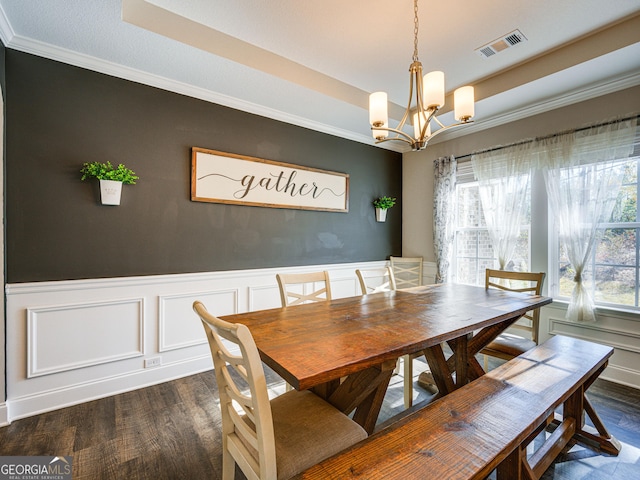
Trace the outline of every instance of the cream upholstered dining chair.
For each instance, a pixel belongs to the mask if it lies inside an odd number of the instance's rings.
[[[216,380],[219,392],[222,421],[223,468],[222,480],[234,480],[236,463],[248,479],[267,480],[287,479],[315,464],[367,437],[366,431],[347,416],[310,391],[291,391],[269,400],[266,380],[260,356],[250,331],[246,325],[229,323],[211,315],[200,301],[195,301],[193,307],[201,320],[208,340],[213,360]],[[228,344],[238,348],[239,354],[231,353]]]
[[[423,285],[423,257],[400,257],[390,256],[390,263],[397,289],[409,288]],[[413,392],[412,388],[413,378],[413,359],[420,357],[422,353],[415,353],[403,357],[404,379],[405,384],[404,389],[404,399],[405,407],[408,408],[412,405],[412,398]]]
[[[326,270],[317,272],[296,274],[277,274],[276,277],[280,291],[281,303],[283,308],[300,304],[317,302],[331,300],[331,292],[329,274]],[[287,392],[293,388],[286,382],[285,389]]]
[[[356,272],[360,285],[361,291],[363,295],[387,291],[395,290],[396,286],[393,272],[390,267],[382,267],[384,268],[362,269],[357,269]],[[404,367],[404,402],[405,408],[411,408],[413,400],[413,374],[412,363],[414,359],[422,355],[422,352],[403,355],[402,359]]]
[[[277,274],[276,276],[280,291],[282,307],[291,306],[306,303],[331,300],[331,292],[329,275],[327,271],[296,274]],[[309,287],[312,291],[308,292]]]
[[[539,318],[540,312],[538,308],[525,314],[508,328],[523,331],[525,336],[504,332],[480,351],[483,355],[509,360],[521,354],[534,347],[538,342]],[[545,272],[518,272],[486,269],[485,280],[485,288],[497,288],[502,290],[528,293],[540,296],[545,276]],[[488,366],[487,357],[485,357],[485,371]]]
[[[394,290],[396,289],[394,275],[390,267],[380,267],[382,268],[360,269],[356,269],[356,274],[358,278],[362,294],[378,293],[379,292]]]
[[[391,268],[393,272],[396,284],[396,288],[400,289],[418,286],[422,285],[423,259],[422,257],[398,257],[390,256],[390,262]]]

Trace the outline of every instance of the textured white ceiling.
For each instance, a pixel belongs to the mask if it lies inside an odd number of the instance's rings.
[[[292,0],[189,0],[0,0],[0,34],[6,46],[141,82],[363,142],[371,143],[366,106],[368,92],[387,90],[391,101],[404,107],[408,93],[408,70],[413,50],[413,6],[411,0],[326,0],[319,2]],[[485,1],[451,0],[445,2],[419,1],[419,55],[426,71],[438,69],[445,71],[448,92],[464,84],[474,84],[477,94],[476,123],[464,130],[481,129],[557,106],[559,102],[575,101],[640,83],[640,4],[639,0],[590,0]],[[518,28],[529,41],[485,60],[474,50]]]

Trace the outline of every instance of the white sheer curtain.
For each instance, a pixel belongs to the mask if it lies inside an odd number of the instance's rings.
[[[632,119],[538,140],[536,145],[550,203],[559,232],[560,244],[565,248],[569,260],[575,270],[574,287],[566,318],[575,321],[595,321],[594,302],[584,283],[585,268],[598,237],[598,224],[609,220],[622,181],[623,171],[620,160],[632,155],[637,121]]]
[[[529,205],[528,199],[530,186],[531,172],[531,158],[532,142],[526,142],[517,145],[473,155],[471,159],[474,173],[478,181],[480,198],[487,227],[494,251],[497,257],[499,269],[504,270],[512,258],[520,235],[522,220],[525,215]]]
[[[434,232],[434,246],[437,268],[436,283],[443,283],[447,282],[451,258],[451,248],[454,240],[455,230],[455,194],[457,162],[453,155],[449,157],[442,157],[434,161],[434,208],[433,212]]]

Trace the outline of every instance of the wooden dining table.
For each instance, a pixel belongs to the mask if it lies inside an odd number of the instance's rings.
[[[475,357],[480,350],[529,310],[551,303],[551,298],[458,284],[439,284],[294,306],[223,316],[222,320],[248,325],[264,363],[280,375],[288,383],[298,390],[310,389],[346,414],[354,412],[353,417],[369,434],[373,432],[381,406],[398,358],[406,354],[423,352],[438,388],[438,396],[444,395],[484,374],[484,370]]]

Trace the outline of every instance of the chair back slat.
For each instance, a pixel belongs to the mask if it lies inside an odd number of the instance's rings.
[[[390,256],[390,263],[394,276],[397,289],[408,288],[423,285],[423,257],[398,257]]]
[[[381,267],[383,268],[365,269],[357,269],[356,274],[358,278],[362,294],[368,294],[394,290],[396,289],[395,279],[391,267]]]
[[[277,274],[276,276],[280,291],[281,301],[282,307],[286,307],[300,304],[331,300],[331,291],[328,271],[321,271],[319,272],[296,274]]]
[[[485,278],[485,288],[495,288],[507,291],[526,293],[534,295],[541,295],[543,283],[546,275],[544,272],[520,272],[486,269]],[[538,308],[528,312],[510,327],[528,332],[532,340],[537,344],[538,340],[539,321],[540,309]]]

